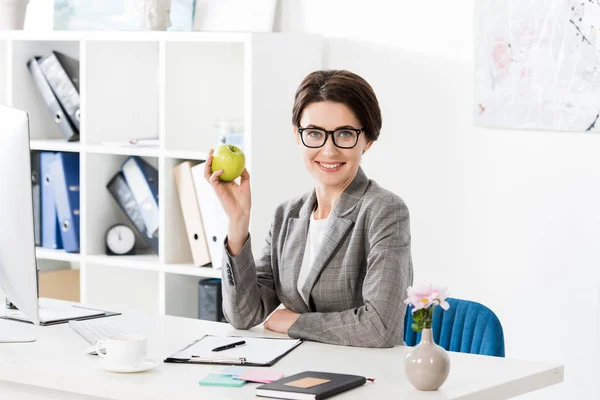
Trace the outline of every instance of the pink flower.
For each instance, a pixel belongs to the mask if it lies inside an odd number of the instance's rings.
[[[449,297],[449,293],[446,287],[443,288],[437,287],[432,291],[431,296],[433,300],[433,304],[438,305],[440,305],[444,310],[448,310],[449,308],[449,303],[445,300]]]
[[[408,287],[407,292],[408,298],[403,302],[413,306],[412,312],[422,309],[428,308],[432,306],[439,305],[446,311],[450,306],[446,300],[449,294],[447,288],[434,287],[434,286],[430,284],[428,285],[424,285],[417,287]]]

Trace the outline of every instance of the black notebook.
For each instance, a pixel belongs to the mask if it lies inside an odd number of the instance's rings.
[[[311,399],[318,400],[325,399],[340,393],[344,392],[362,385],[366,382],[366,378],[361,376],[322,372],[308,371],[292,375],[274,382],[262,385],[256,388],[256,395],[262,397],[266,397],[282,399]]]

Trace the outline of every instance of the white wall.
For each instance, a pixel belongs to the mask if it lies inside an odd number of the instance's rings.
[[[0,104],[6,104],[7,102],[6,96],[7,98],[6,80],[5,76],[6,72],[6,60],[7,62],[6,55],[7,50],[6,47],[6,42],[0,40]]]
[[[473,127],[472,120],[473,0],[456,2],[439,1],[415,2],[325,0],[281,0],[276,25],[277,30],[322,33],[328,37],[328,67],[350,69],[365,77],[373,85],[382,106],[384,122],[381,138],[365,157],[364,164],[367,174],[405,199],[411,212],[415,282],[430,282],[447,285],[454,296],[478,301],[495,310],[505,329],[507,357],[565,364],[565,384],[527,395],[523,399],[599,399],[598,374],[599,302],[600,220],[600,136],[592,134],[495,130]]]

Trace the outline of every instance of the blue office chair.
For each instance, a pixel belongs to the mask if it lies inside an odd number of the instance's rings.
[[[450,305],[449,310],[445,311],[438,306],[434,310],[432,328],[434,341],[439,345],[449,351],[503,357],[505,356],[505,352],[503,330],[500,322],[496,315],[488,308],[476,302],[451,298],[446,299]],[[413,331],[411,327],[413,322],[412,315],[412,306],[408,306],[406,313],[404,339],[408,346],[413,346],[419,343],[421,334]]]

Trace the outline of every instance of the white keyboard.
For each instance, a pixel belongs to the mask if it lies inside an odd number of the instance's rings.
[[[87,320],[79,321],[75,320],[69,321],[69,326],[76,332],[92,345],[94,345],[98,340],[102,340],[115,335],[124,333],[118,328],[104,320],[92,319],[94,320]]]

